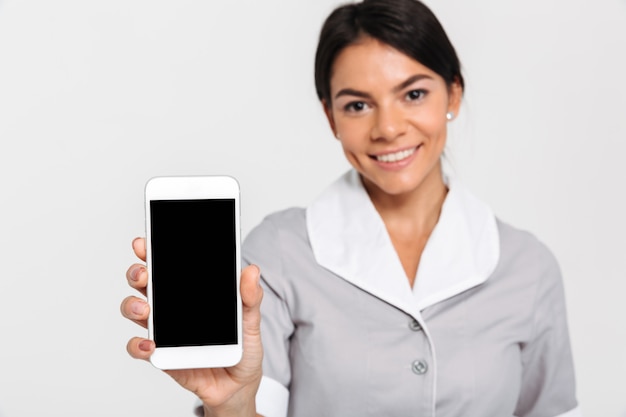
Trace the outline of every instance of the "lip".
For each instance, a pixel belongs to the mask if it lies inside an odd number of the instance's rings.
[[[415,158],[419,151],[422,146],[422,144],[415,146],[411,147],[407,147],[396,149],[391,151],[379,152],[378,153],[369,155],[371,160],[378,166],[383,169],[392,171],[396,171],[402,169],[411,163]],[[394,161],[382,161],[376,158],[385,155],[390,155],[404,152],[414,150],[412,154],[402,159]]]

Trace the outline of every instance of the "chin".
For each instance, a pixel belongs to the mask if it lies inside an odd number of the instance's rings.
[[[420,188],[421,184],[423,184],[423,178],[418,179],[416,178],[395,178],[379,179],[367,178],[364,182],[367,188],[373,188],[387,195],[394,196],[398,196],[410,193]]]

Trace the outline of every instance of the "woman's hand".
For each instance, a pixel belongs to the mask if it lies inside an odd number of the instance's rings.
[[[259,283],[260,275],[258,267],[252,265],[243,269],[241,276],[241,295],[243,306],[243,355],[241,361],[233,367],[177,370],[169,370],[165,371],[182,386],[197,395],[204,404],[205,416],[255,416],[255,397],[262,374],[261,366],[263,353],[260,334],[260,305],[262,297],[262,290]],[[123,316],[146,328],[149,311],[149,306],[144,299],[131,296],[122,301],[121,310]],[[127,349],[132,358],[148,360],[155,349],[153,341],[135,336],[127,343]],[[144,264],[134,264],[128,270],[126,274],[129,285],[139,291],[145,298],[148,274]],[[138,258],[145,262],[146,258],[145,238],[137,238],[132,242],[133,249]]]

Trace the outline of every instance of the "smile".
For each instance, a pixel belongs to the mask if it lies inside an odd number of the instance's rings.
[[[418,147],[408,149],[392,153],[385,154],[372,156],[373,158],[380,162],[384,162],[389,163],[401,161],[408,158],[415,153]]]

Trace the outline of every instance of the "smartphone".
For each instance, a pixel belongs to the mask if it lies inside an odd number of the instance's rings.
[[[156,347],[150,362],[159,369],[189,369],[233,366],[240,361],[242,354],[242,312],[240,290],[240,194],[238,182],[230,176],[192,176],[188,177],[156,177],[149,180],[145,187],[147,263],[148,276],[147,297],[151,308],[148,323],[149,338],[155,342]]]

